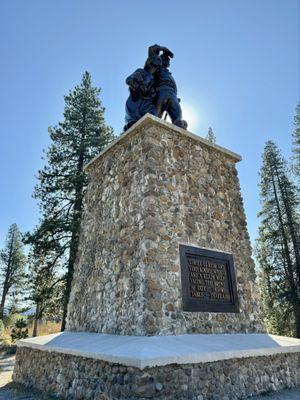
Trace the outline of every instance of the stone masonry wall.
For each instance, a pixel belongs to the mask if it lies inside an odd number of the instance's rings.
[[[15,382],[40,389],[43,393],[50,392],[57,394],[66,399],[79,400],[109,400],[122,399],[139,400],[152,398],[164,400],[186,399],[193,400],[231,400],[244,399],[253,395],[299,385],[300,381],[300,353],[281,354],[265,357],[256,357],[218,361],[209,363],[180,365],[174,364],[162,367],[148,368],[143,371],[135,368],[93,359],[22,347],[18,349],[16,363],[13,377]]]
[[[242,200],[234,157],[187,135],[180,129],[152,118],[147,119],[93,162],[88,168],[90,180],[85,199],[85,210],[81,227],[79,252],[74,277],[68,313],[68,330],[140,335],[197,333],[263,332],[263,328],[260,319],[257,303],[257,291],[254,284],[255,274]],[[233,253],[235,263],[240,310],[239,314],[226,313],[182,312],[179,254],[178,248],[179,242]]]

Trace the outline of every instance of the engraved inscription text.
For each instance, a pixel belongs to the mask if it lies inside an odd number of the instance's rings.
[[[218,263],[208,260],[197,258],[187,256],[188,262],[190,286],[190,294],[192,298],[231,301],[228,285],[228,277],[225,263]]]

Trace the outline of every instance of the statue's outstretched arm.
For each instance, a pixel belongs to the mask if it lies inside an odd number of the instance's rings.
[[[151,57],[155,55],[159,55],[160,51],[164,52],[163,53],[171,58],[175,57],[174,56],[174,54],[166,47],[155,44],[155,45],[149,47],[148,50],[148,56]]]

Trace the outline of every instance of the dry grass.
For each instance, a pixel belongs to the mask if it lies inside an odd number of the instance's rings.
[[[58,322],[46,321],[41,323],[40,323],[38,327],[38,336],[47,335],[60,332],[61,324],[61,322]],[[1,353],[1,348],[6,348],[12,345],[11,336],[10,336],[12,328],[12,326],[9,326],[5,328],[3,335],[0,341],[0,351]],[[33,328],[33,324],[28,325],[28,336],[32,338]]]
[[[1,341],[1,345],[7,346],[11,345],[11,335],[10,337],[12,327],[6,327],[2,336]]]
[[[61,322],[57,322],[45,321],[47,322],[42,322],[38,327],[38,336],[48,335],[51,334],[60,332],[61,326]],[[32,324],[28,326],[29,333],[29,337],[33,336],[32,335],[33,329],[33,324]]]

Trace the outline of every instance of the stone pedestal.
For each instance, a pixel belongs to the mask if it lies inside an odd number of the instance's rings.
[[[82,224],[78,260],[75,271],[68,315],[68,330],[138,335],[206,333],[261,332],[262,327],[257,307],[257,291],[254,286],[255,272],[235,163],[241,159],[238,155],[150,115],[146,115],[86,167],[90,180],[85,200],[85,210]],[[236,270],[240,313],[192,313],[182,311],[182,300],[179,255],[179,243],[189,244],[233,253]]]
[[[150,115],[146,115],[86,166],[89,177],[89,184],[85,198],[85,209],[81,226],[79,249],[68,310],[67,332],[62,335],[19,341],[14,381],[59,394],[65,398],[88,399],[141,399],[148,398],[173,399],[239,399],[265,391],[278,389],[299,383],[300,341],[273,337],[265,334],[259,311],[254,266],[235,164],[242,159],[237,154]],[[234,261],[239,312],[189,312],[183,310],[179,248],[180,244],[211,249],[230,254]]]

